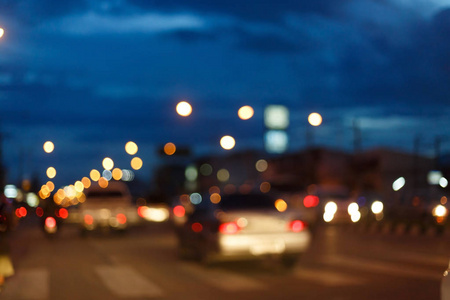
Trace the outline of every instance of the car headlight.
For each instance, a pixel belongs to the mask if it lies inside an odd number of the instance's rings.
[[[438,205],[433,209],[432,213],[434,217],[446,217],[448,214],[448,210],[445,206],[441,205]]]
[[[348,209],[347,209],[350,216],[354,215],[355,214],[359,213],[359,207],[357,203],[353,202],[349,204]]]
[[[331,201],[326,204],[324,210],[325,208],[325,213],[334,215],[336,213],[337,209],[337,204],[335,202]]]
[[[371,206],[371,210],[374,214],[378,214],[383,212],[384,206],[382,202],[380,201],[374,201]]]

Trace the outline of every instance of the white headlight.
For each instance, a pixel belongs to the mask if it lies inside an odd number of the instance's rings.
[[[382,212],[384,207],[382,202],[378,201],[374,201],[371,206],[371,209],[374,214],[378,214]]]
[[[432,212],[433,216],[438,217],[444,217],[448,214],[448,210],[445,206],[441,205],[437,205],[433,210]]]
[[[324,210],[325,208],[325,213],[330,214],[335,214],[337,210],[337,204],[334,202],[331,201],[326,204]]]
[[[357,203],[353,202],[348,206],[348,211],[349,215],[353,216],[351,215],[358,213],[359,213],[359,207]]]

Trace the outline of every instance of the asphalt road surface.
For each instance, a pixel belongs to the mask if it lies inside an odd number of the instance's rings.
[[[73,225],[63,227],[57,236],[48,240],[36,225],[29,222],[20,225],[10,236],[11,255],[15,269],[15,276],[8,278],[0,295],[0,299],[61,300],[86,299],[180,299],[191,300],[214,299],[321,299],[340,300],[439,299],[439,284],[450,255],[450,237],[448,233],[440,236],[430,233],[423,235],[364,231],[352,226],[321,226],[316,230],[314,239],[308,252],[303,255],[298,265],[291,271],[284,270],[274,261],[217,264],[211,267],[205,267],[193,261],[183,261],[177,257],[175,237],[168,223],[150,223],[130,229],[126,234],[98,233],[82,237]]]

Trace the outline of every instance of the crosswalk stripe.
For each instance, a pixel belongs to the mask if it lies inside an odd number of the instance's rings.
[[[264,285],[261,283],[248,277],[239,274],[216,269],[207,269],[199,265],[183,263],[180,267],[186,272],[192,275],[201,280],[206,282],[210,285],[225,291],[237,291],[260,290],[265,289]]]
[[[363,271],[371,272],[388,274],[390,275],[408,277],[426,279],[440,279],[443,275],[439,272],[434,272],[424,269],[420,268],[410,267],[404,264],[392,263],[388,263],[380,261],[376,261],[371,259],[363,259],[355,257],[348,257],[336,255],[333,256],[325,257],[323,261],[328,264],[335,266],[339,266]]]
[[[366,284],[366,281],[358,277],[350,276],[337,272],[326,270],[321,270],[306,268],[297,268],[293,273],[295,277],[304,280],[310,281],[321,285],[333,287],[342,286],[361,285]]]
[[[24,269],[17,272],[14,276],[9,279],[5,288],[1,295],[1,299],[12,299],[35,300],[45,300],[49,298],[49,271],[45,268],[38,268],[34,269]]]
[[[112,293],[120,297],[159,297],[163,295],[163,291],[155,284],[149,281],[147,278],[140,274],[132,268],[126,265],[115,265],[111,266],[107,265],[95,266],[95,270],[103,282]]]

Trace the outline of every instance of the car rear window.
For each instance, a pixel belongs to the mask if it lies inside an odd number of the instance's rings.
[[[92,198],[120,198],[124,197],[124,194],[122,192],[118,191],[92,191],[94,192],[89,192],[87,195],[87,197]]]
[[[232,195],[224,196],[219,204],[222,209],[225,210],[252,209],[274,209],[274,199],[266,195],[249,194],[247,195]]]

